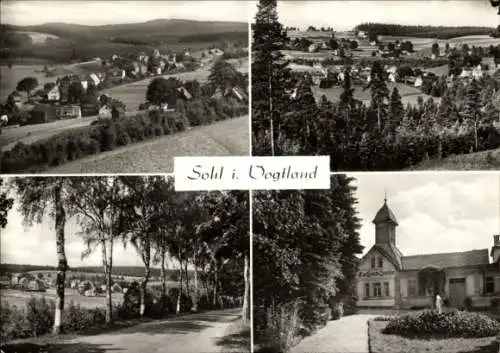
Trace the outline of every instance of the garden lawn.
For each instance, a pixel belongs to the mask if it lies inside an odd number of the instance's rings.
[[[436,339],[421,339],[407,338],[397,335],[382,334],[382,331],[388,323],[385,321],[374,321],[372,320],[368,322],[369,328],[369,344],[371,353],[419,353],[423,352],[434,353],[442,352],[451,353],[498,353],[500,348],[499,342],[496,337],[478,338],[458,338]]]

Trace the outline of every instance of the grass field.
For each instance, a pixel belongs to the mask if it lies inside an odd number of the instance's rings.
[[[24,308],[31,297],[41,298],[43,296],[49,300],[55,300],[56,296],[55,289],[49,289],[45,292],[27,292],[9,289],[2,289],[0,292],[0,298],[3,303],[9,303],[9,305],[15,305]],[[76,289],[65,289],[65,306],[68,306],[72,300],[75,304],[79,304],[85,308],[105,307],[105,296],[91,297],[81,296]],[[123,293],[112,293],[113,302],[120,304],[123,300]]]
[[[42,65],[13,65],[11,69],[6,65],[0,65],[0,102],[4,102],[11,93],[16,89],[17,83],[21,80],[26,77],[34,77],[38,79],[40,86],[42,86],[48,82],[55,82],[56,77],[45,77],[45,73],[41,72],[36,72],[43,70],[44,66]]]
[[[484,151],[467,154],[450,156],[441,160],[432,160],[424,161],[408,169],[411,170],[500,170],[500,148],[494,149],[496,150]]]
[[[138,109],[139,105],[146,101],[146,92],[148,86],[154,78],[149,78],[144,80],[117,86],[107,90],[103,91],[103,93],[121,101],[125,104],[128,110],[133,110]],[[174,77],[182,81],[195,80],[201,83],[206,83],[210,74],[210,66],[206,66],[195,71],[185,72],[161,76],[165,78]],[[231,64],[242,73],[248,73],[249,67],[248,61],[245,57],[241,62],[241,66],[238,59],[232,59],[226,61]]]
[[[429,98],[430,96],[423,93],[417,88],[401,83],[386,83],[390,93],[394,89],[392,88],[397,87],[402,98],[402,103],[405,105],[410,104],[415,105],[418,101],[418,97],[421,96],[425,100]],[[335,86],[327,89],[321,89],[317,86],[312,86],[313,93],[318,102],[324,94],[327,99],[333,102],[338,102],[343,91],[343,88],[339,86]],[[369,104],[371,100],[371,93],[370,89],[364,90],[362,86],[354,86],[354,98],[360,100],[365,104]],[[441,100],[438,98],[433,98],[437,103]]]
[[[369,344],[371,353],[419,353],[423,352],[432,353],[444,352],[449,353],[498,353],[500,348],[499,342],[495,337],[479,338],[461,338],[439,339],[421,339],[407,338],[396,335],[391,335],[383,334],[382,331],[388,322],[381,321],[369,321]]]
[[[102,153],[65,164],[45,171],[49,174],[58,173],[107,173],[111,171],[115,173],[169,173],[173,172],[174,157],[181,156],[230,156],[249,155],[249,123],[248,116],[244,116],[194,128],[190,130],[163,137],[146,142],[131,145],[108,152]]]

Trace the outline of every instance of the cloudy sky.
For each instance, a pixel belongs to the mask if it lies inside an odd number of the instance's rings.
[[[482,26],[495,27],[500,24],[500,18],[497,14],[497,10],[493,8],[488,0],[424,0],[350,1],[343,0],[339,1],[278,1],[279,20],[287,26],[294,26],[305,29],[310,25],[317,27],[331,26],[336,30],[349,30],[363,22],[375,22],[414,25],[472,26]]]
[[[2,0],[0,4],[1,12],[1,23],[5,23],[17,25],[35,25],[52,22],[62,22],[89,25],[98,25],[128,23],[137,23],[157,19],[165,19],[170,18],[200,20],[233,21],[248,22],[251,2],[241,1],[95,1],[50,1]]]
[[[356,179],[359,217],[362,218],[361,241],[366,253],[375,242],[375,228],[371,222],[379,208],[383,205],[384,193],[387,189],[388,204],[398,220],[399,225],[396,229],[396,244],[404,255],[412,255],[473,250],[477,249],[492,248],[494,234],[500,234],[500,177],[498,173],[431,173],[371,174],[348,174]]]
[[[7,220],[8,222],[5,229],[0,229],[0,258],[2,263],[41,265],[55,266],[57,262],[55,243],[55,231],[53,221],[48,217],[40,224],[35,224],[30,227],[23,226],[23,219],[21,215],[17,210],[19,205],[15,200],[14,207],[9,211]],[[96,249],[91,256],[82,261],[81,254],[86,248],[81,240],[78,236],[79,228],[75,219],[71,219],[66,224],[65,231],[66,249],[66,254],[70,267],[87,266],[102,266],[100,247]],[[142,260],[133,247],[129,246],[125,249],[122,243],[120,242],[114,245],[113,262],[115,266],[143,266]],[[169,263],[170,267],[176,266],[176,263]],[[14,199],[16,195],[11,195]]]

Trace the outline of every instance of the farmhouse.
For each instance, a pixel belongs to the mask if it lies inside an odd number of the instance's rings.
[[[59,87],[60,86],[56,85],[50,89],[47,93],[47,100],[50,101],[59,101],[60,99],[60,92]]]
[[[462,307],[469,300],[472,307],[490,308],[493,297],[500,295],[500,235],[494,235],[494,243],[490,253],[488,249],[473,250],[462,252],[408,256],[404,256],[396,246],[396,228],[398,224],[397,219],[385,200],[372,222],[375,224],[375,244],[361,260],[358,275],[359,280],[357,290],[359,307],[423,308],[432,306],[434,293],[439,293],[453,307]],[[489,260],[490,255],[494,259],[492,264]]]
[[[68,105],[64,106],[60,106],[56,108],[56,113],[59,119],[64,119],[81,118],[82,116],[82,112],[80,106],[76,105]]]
[[[48,122],[53,121],[55,120],[57,116],[56,109],[52,106],[48,104],[37,104],[29,113],[31,117],[31,122],[34,123],[44,123]]]

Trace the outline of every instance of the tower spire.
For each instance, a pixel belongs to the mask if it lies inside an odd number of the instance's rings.
[[[387,189],[385,189],[384,196],[384,204],[388,203],[387,202]]]

